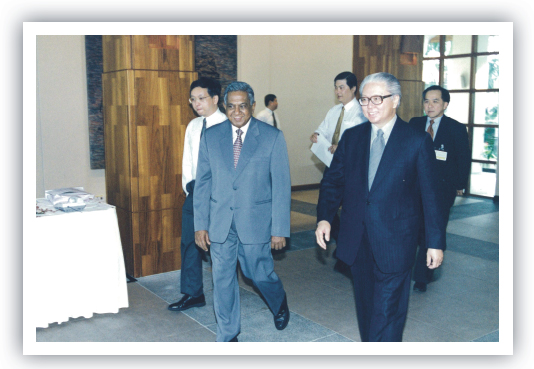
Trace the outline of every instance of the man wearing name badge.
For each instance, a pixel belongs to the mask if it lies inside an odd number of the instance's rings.
[[[435,156],[430,137],[426,133],[415,130],[397,116],[396,112],[401,100],[401,89],[399,81],[390,73],[377,73],[365,77],[360,86],[360,103],[368,121],[350,129],[346,130],[335,152],[330,168],[321,181],[317,214],[316,238],[319,245],[326,250],[326,241],[330,240],[331,225],[334,215],[342,204],[341,226],[337,244],[336,256],[350,267],[353,278],[359,330],[362,342],[393,341],[401,341],[407,314],[412,266],[414,262],[420,225],[423,220],[426,228],[426,242],[431,262],[430,268],[438,268],[442,263],[445,244],[445,229],[436,187]]]
[[[456,196],[462,196],[467,184],[470,171],[470,150],[467,131],[465,125],[443,114],[450,103],[450,92],[442,87],[435,85],[427,88],[423,93],[423,103],[426,116],[412,118],[408,123],[418,130],[427,132],[433,140],[433,145],[435,150],[439,193],[443,203],[444,219],[448,222],[450,210],[454,203]],[[413,278],[415,282],[414,291],[426,292],[427,284],[432,281],[434,269],[429,269],[424,240],[424,227],[422,227],[419,250],[415,265]]]
[[[278,107],[277,97],[273,94],[269,94],[265,96],[264,100],[266,108],[256,115],[256,119],[263,121],[275,127],[276,128],[280,129],[280,122],[278,117],[275,111]]]
[[[334,91],[337,98],[340,103],[331,108],[318,128],[310,137],[311,143],[317,143],[319,134],[332,144],[328,149],[333,155],[336,150],[339,141],[342,137],[346,129],[350,128],[362,123],[366,120],[363,114],[361,107],[357,101],[355,96],[357,87],[357,77],[351,72],[346,71],[337,75],[334,80]],[[333,221],[333,238],[336,240],[340,222],[338,214],[336,214]],[[323,175],[325,176],[330,167],[326,166]]]
[[[216,341],[221,342],[236,342],[241,329],[239,287],[236,270],[238,261],[244,276],[251,279],[264,298],[273,314],[275,329],[282,330],[287,326],[290,315],[285,292],[281,281],[275,272],[271,249],[279,250],[286,246],[285,237],[290,237],[290,220],[291,186],[288,155],[285,140],[281,131],[252,117],[255,106],[253,89],[245,82],[233,82],[225,89],[224,102],[228,120],[206,131],[201,140],[194,199],[195,242],[206,252],[210,246],[214,292],[214,307],[217,323]]]
[[[193,108],[200,117],[194,119],[188,124],[185,134],[182,168],[182,186],[186,196],[182,209],[181,261],[181,292],[183,296],[179,301],[168,306],[170,311],[182,311],[192,308],[206,305],[203,291],[202,266],[203,251],[196,246],[194,236],[193,194],[194,192],[198,158],[198,154],[201,136],[206,129],[222,122],[228,118],[218,108],[219,97],[221,92],[221,86],[219,82],[210,78],[202,77],[192,83],[190,87],[190,102]]]

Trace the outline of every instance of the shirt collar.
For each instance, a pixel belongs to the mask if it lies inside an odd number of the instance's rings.
[[[251,122],[251,119],[249,119],[249,120],[245,125],[240,128],[243,133],[242,132],[242,136],[246,135],[247,132]],[[231,124],[233,134],[236,134],[236,132],[238,128]]]
[[[392,120],[385,124],[381,129],[383,132],[385,142],[386,141],[387,141],[391,133],[395,123],[397,119],[397,115],[395,115]],[[371,123],[372,133],[372,138],[376,137],[378,129],[375,125]]]
[[[206,128],[208,128],[217,123],[216,119],[219,114],[222,114],[218,108],[214,113],[207,117],[203,117],[206,119]]]
[[[355,104],[356,102],[356,98],[353,98],[352,100],[345,105],[344,104],[345,111],[349,111]]]
[[[434,121],[433,125],[438,126],[440,122],[443,117],[443,114],[442,116],[434,118],[431,118],[427,116],[427,124],[429,124],[431,119],[434,119]]]

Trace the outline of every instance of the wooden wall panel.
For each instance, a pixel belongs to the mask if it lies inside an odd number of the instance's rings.
[[[131,210],[131,205],[132,189],[130,180],[131,176],[130,149],[130,139],[131,141],[129,116],[128,75],[128,71],[121,71],[122,72],[105,73],[102,78],[103,88],[103,104],[104,132],[105,153],[106,161],[106,184],[107,202],[123,209]]]
[[[403,95],[400,107],[397,111],[398,115],[402,119],[407,121],[412,117],[421,115],[422,102],[420,97],[423,91],[422,72],[422,55],[419,53],[416,65],[402,65],[400,62],[400,55],[401,35],[367,35],[363,36],[354,36],[353,43],[354,47],[353,52],[353,71],[360,83],[367,75],[380,72],[385,72],[393,74],[400,81]]]
[[[194,71],[194,36],[179,36],[175,35],[153,36],[136,35],[132,36],[133,58],[133,69],[148,70],[173,71]]]
[[[126,35],[117,36],[105,35],[102,37],[103,57],[103,71],[104,73],[129,69],[132,69],[131,40],[131,36]]]
[[[185,199],[181,184],[181,164],[186,126],[195,116],[188,102],[190,84],[199,76],[192,71],[194,63],[193,36],[103,36],[103,42],[105,46],[103,84],[104,123],[106,154],[106,186],[108,203],[116,206],[127,272],[138,277],[180,269],[181,208]]]

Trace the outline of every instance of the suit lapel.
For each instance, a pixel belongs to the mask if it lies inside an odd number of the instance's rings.
[[[447,136],[448,132],[449,125],[448,124],[448,119],[449,118],[444,115],[441,120],[440,123],[439,128],[434,139],[434,146],[435,148],[439,148],[444,141],[444,138]]]
[[[253,117],[248,125],[250,125],[247,132],[239,158],[237,166],[235,172],[235,178],[237,178],[246,166],[251,158],[254,154],[258,146],[259,128],[257,122]]]
[[[227,122],[221,123],[226,125],[225,129],[223,129],[223,134],[219,142],[220,148],[222,154],[222,158],[224,162],[227,167],[231,172],[235,171],[234,167],[233,152],[233,142],[232,131],[233,127],[229,121],[225,121]]]
[[[369,192],[371,192],[379,185],[383,178],[387,176],[389,169],[393,164],[397,157],[398,152],[399,152],[403,142],[404,132],[403,134],[404,129],[403,124],[407,124],[397,117],[397,121],[396,121],[383,152],[372,186]],[[367,160],[367,168],[368,164],[369,160]],[[369,152],[367,155],[369,156]]]
[[[362,159],[363,160],[362,165],[357,166],[361,169],[361,176],[366,179],[366,188],[369,193],[369,186],[368,179],[370,151],[370,147],[371,133],[372,131],[370,122],[367,122],[366,130],[363,135],[361,135],[364,141],[361,146],[364,149]]]

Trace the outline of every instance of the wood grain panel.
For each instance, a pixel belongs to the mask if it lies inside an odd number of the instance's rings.
[[[180,36],[176,35],[158,36],[132,35],[133,64],[133,69],[148,70],[173,71],[194,71],[194,36]]]
[[[106,169],[106,190],[108,203],[124,209],[131,210],[131,199],[130,142],[131,138],[129,126],[128,76],[126,71],[121,72],[105,73],[102,78],[103,88],[103,104],[104,134]]]
[[[105,35],[102,37],[103,59],[103,73],[124,70],[132,68],[131,49],[131,36],[125,35],[117,36],[109,35]]]
[[[403,98],[402,96],[401,106],[397,110],[398,116],[400,116],[403,120],[408,121],[413,117],[418,117],[424,115],[422,100],[422,93],[424,89],[424,82],[420,81],[400,81],[402,88]]]
[[[139,250],[138,259],[140,272],[138,276],[143,276],[161,273],[179,269],[181,265],[180,249],[181,235],[181,209],[169,209],[145,212],[137,212],[131,213],[133,217],[135,250]]]
[[[181,183],[181,164],[186,126],[195,116],[188,103],[190,83],[197,78],[197,73],[186,70],[172,71],[167,69],[185,66],[192,68],[194,60],[192,36],[105,36],[106,50],[104,57],[107,72],[103,74],[105,143],[106,147],[106,185],[108,202],[116,206],[127,271],[131,276],[138,277],[180,269],[181,208],[185,199]],[[152,68],[165,70],[146,70]]]

